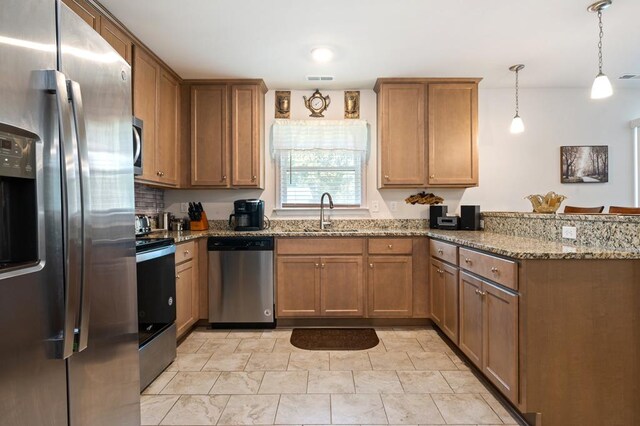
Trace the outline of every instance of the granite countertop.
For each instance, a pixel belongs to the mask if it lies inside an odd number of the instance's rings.
[[[154,237],[173,237],[176,243],[212,236],[222,237],[243,236],[304,237],[399,237],[422,236],[436,238],[442,240],[495,254],[518,259],[640,259],[640,251],[602,248],[586,246],[569,246],[561,243],[481,231],[450,231],[422,228],[384,229],[349,229],[343,227],[339,229],[321,231],[313,228],[293,229],[269,229],[258,231],[237,232],[229,229],[212,229],[204,231],[155,231],[150,235]]]

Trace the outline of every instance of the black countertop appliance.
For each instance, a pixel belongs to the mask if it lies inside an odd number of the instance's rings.
[[[233,226],[235,231],[255,231],[265,229],[264,216],[264,201],[257,199],[234,200],[234,212],[229,217],[229,226]]]

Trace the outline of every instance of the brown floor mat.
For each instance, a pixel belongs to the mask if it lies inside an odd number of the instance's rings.
[[[380,342],[374,329],[370,328],[297,328],[293,330],[291,337],[291,344],[301,349],[314,350],[363,350],[373,348]]]

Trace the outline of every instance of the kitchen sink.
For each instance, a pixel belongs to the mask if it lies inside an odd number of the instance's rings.
[[[301,231],[303,232],[323,233],[336,232],[360,232],[360,230],[356,229],[334,229],[330,228],[328,229],[310,228],[306,228]]]

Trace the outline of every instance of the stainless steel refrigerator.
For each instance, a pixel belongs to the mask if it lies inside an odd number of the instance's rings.
[[[60,425],[83,426],[140,425],[135,246],[133,220],[134,216],[131,90],[131,68],[96,32],[65,6],[54,0],[1,0],[0,5],[0,425]]]

